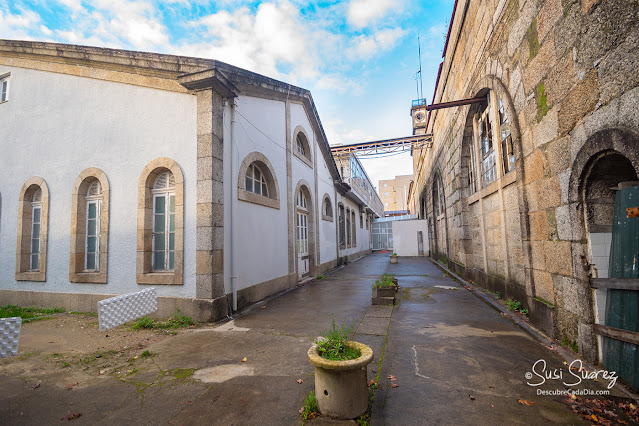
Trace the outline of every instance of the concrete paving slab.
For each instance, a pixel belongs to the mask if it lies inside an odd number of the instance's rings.
[[[391,306],[372,305],[368,310],[365,315],[367,317],[377,317],[390,318],[392,314],[393,308],[392,306]]]
[[[386,336],[390,322],[390,318],[378,317],[365,317],[363,321],[360,324],[357,330],[357,335],[365,334],[369,334],[381,336]]]

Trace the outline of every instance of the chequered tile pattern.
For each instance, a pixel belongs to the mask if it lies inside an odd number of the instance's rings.
[[[157,296],[155,288],[150,288],[138,292],[122,295],[107,299],[98,302],[99,330],[104,331],[153,312],[157,311]]]
[[[0,357],[8,357],[17,355],[18,345],[22,319],[19,317],[13,317],[9,318],[0,318]]]

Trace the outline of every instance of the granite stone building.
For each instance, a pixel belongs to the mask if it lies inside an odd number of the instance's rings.
[[[636,270],[639,253],[635,253],[635,271],[625,277],[611,276],[609,269],[615,198],[624,189],[637,184],[639,169],[639,5],[636,1],[602,0],[494,0],[482,1],[456,0],[432,103],[444,107],[436,110],[419,101],[412,108],[414,134],[432,134],[432,146],[413,151],[415,180],[410,197],[411,208],[429,221],[429,241],[432,255],[443,260],[459,273],[506,298],[516,299],[529,309],[531,322],[559,340],[576,342],[580,353],[589,360],[619,371],[625,381],[639,387],[639,324],[636,320],[638,284]],[[609,316],[622,311],[633,325],[612,327]],[[610,294],[624,290],[626,307],[611,304]],[[616,343],[625,345],[624,353],[607,350]]]
[[[198,320],[222,319],[232,309],[239,309],[337,266],[338,262],[363,256],[371,251],[369,222],[384,213],[377,194],[364,193],[366,174],[342,176],[332,155],[310,92],[215,60],[49,43],[0,40],[0,79],[2,86],[0,117],[0,304],[59,306],[77,310],[96,310],[97,301],[111,295],[127,293],[154,286],[158,291],[160,315],[171,314],[175,307]]]

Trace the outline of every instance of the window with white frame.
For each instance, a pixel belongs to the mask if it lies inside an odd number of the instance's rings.
[[[268,188],[265,176],[256,163],[251,163],[247,169],[245,177],[245,183],[246,191],[252,192],[256,194],[268,197]]]
[[[166,170],[157,177],[152,190],[153,198],[153,223],[152,246],[153,257],[152,258],[152,271],[173,271],[175,263],[175,183],[173,174]]]
[[[338,209],[339,223],[339,235],[340,247],[344,248],[345,246],[345,225],[344,208],[341,204]]]
[[[0,103],[8,101],[9,93],[9,79],[10,73],[5,73],[7,74],[0,75]]]
[[[31,202],[32,211],[30,248],[30,258],[29,271],[40,271],[41,234],[42,218],[42,192],[40,188],[34,192]]]
[[[510,129],[510,124],[505,106],[500,98],[498,101],[499,107],[498,112],[499,116],[502,162],[504,173],[507,173],[514,170],[515,161],[512,137]]]
[[[483,109],[478,112],[477,117],[477,140],[480,147],[481,159],[481,170],[482,186],[484,187],[496,180],[496,168],[495,153],[492,129],[492,120],[490,116],[491,112],[490,104],[491,98],[489,95],[488,102]]]
[[[506,104],[492,91],[487,94],[487,102],[480,105],[479,111],[475,114],[473,122],[473,142],[470,147],[469,154],[468,180],[470,192],[473,193],[497,180],[500,174],[506,174],[515,169],[515,159],[510,119],[507,113]],[[479,166],[479,173],[476,172]]]
[[[296,138],[296,148],[297,152],[303,156],[306,156],[306,150],[304,142],[302,138],[304,137],[302,133],[298,133],[297,137]]]
[[[351,216],[350,211],[348,208],[346,211],[346,242],[348,247],[352,246],[351,245]]]
[[[99,271],[100,267],[100,247],[101,225],[101,205],[102,193],[100,181],[96,179],[89,185],[85,199],[86,201],[86,219],[85,242],[85,252],[84,271],[87,272]]]

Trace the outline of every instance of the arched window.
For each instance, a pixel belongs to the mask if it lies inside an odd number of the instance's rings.
[[[265,197],[268,197],[268,190],[265,177],[256,163],[251,163],[246,171],[245,180],[246,190]]]
[[[347,246],[351,248],[351,214],[349,209],[346,209],[346,232]]]
[[[47,236],[48,222],[48,207],[49,203],[48,188],[44,180],[38,177],[30,178],[24,185],[19,196],[18,237],[15,280],[34,281],[46,281]]]
[[[82,171],[76,180],[72,195],[71,248],[69,274],[69,282],[102,283],[107,283],[107,266],[109,194],[109,184],[105,174],[98,168],[89,168]]]
[[[279,209],[280,207],[278,183],[274,170],[267,158],[262,154],[258,152],[252,152],[245,157],[239,169],[238,184],[238,199],[272,208]]]
[[[351,215],[352,237],[352,244],[354,248],[356,245],[356,218],[355,211],[353,211],[352,210]]]
[[[332,205],[329,194],[325,194],[323,198],[322,215],[322,219],[328,221],[333,221],[333,214]]]
[[[31,201],[31,212],[32,216],[30,242],[30,264],[29,271],[39,271],[40,267],[41,236],[42,214],[42,190],[38,188],[38,189],[34,191]]]
[[[293,154],[303,162],[312,168],[313,166],[311,153],[311,149],[310,140],[306,132],[302,126],[297,126],[293,133],[294,137],[293,142]]]
[[[499,178],[500,174],[506,174],[515,169],[515,159],[510,119],[508,115],[506,105],[497,95],[495,91],[488,91],[487,96],[487,101],[481,104],[473,117],[473,139],[470,144],[469,157],[468,177],[470,193],[475,193],[479,189],[477,180],[480,176],[481,187],[486,187]],[[475,172],[479,164],[480,173]],[[498,159],[502,159],[499,165]],[[477,159],[475,153],[479,154]]]
[[[165,171],[158,176],[155,181],[152,192],[153,196],[153,227],[152,240],[153,250],[152,271],[173,271],[175,264],[175,180],[173,174],[169,171]]]
[[[340,204],[338,208],[339,232],[339,238],[340,248],[346,248],[345,233],[345,217],[344,206]]]
[[[138,244],[137,283],[142,284],[183,284],[183,238],[184,216],[184,179],[182,171],[178,164],[167,158],[158,158],[147,165],[140,177],[139,184],[139,195],[138,199],[141,204],[138,209]]]

